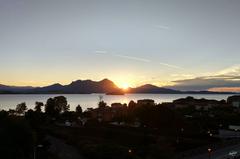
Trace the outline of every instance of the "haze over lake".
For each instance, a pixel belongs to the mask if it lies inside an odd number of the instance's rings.
[[[99,96],[103,96],[103,100],[109,105],[112,103],[118,102],[123,103],[128,103],[132,100],[136,101],[140,99],[153,99],[157,103],[167,102],[171,102],[176,99],[183,98],[188,97],[186,96],[191,96],[195,98],[199,98],[214,99],[218,100],[227,99],[227,97],[231,96],[231,94],[193,94],[140,94],[135,94],[115,95],[93,94],[64,94],[64,95],[67,99],[71,110],[75,110],[75,108],[79,103],[82,107],[84,111],[85,110],[90,107],[96,108],[99,101]],[[26,102],[28,109],[33,109],[36,101],[46,103],[47,99],[52,97],[59,96],[61,95],[57,94],[18,94],[16,95],[0,95],[0,109],[4,109],[6,110],[11,109],[15,109],[16,105],[23,102]]]

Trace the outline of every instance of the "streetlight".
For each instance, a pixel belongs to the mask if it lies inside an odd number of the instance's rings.
[[[132,150],[130,149],[128,151],[130,155],[132,152]]]
[[[38,146],[34,146],[33,158],[36,159],[36,154],[37,148],[42,148],[44,146],[42,145],[36,145]]]
[[[211,155],[212,149],[210,148],[208,148],[208,153],[209,159],[211,159]]]
[[[184,128],[181,128],[181,133],[183,133],[184,132]]]

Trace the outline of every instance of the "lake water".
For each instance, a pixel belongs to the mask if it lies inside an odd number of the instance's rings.
[[[193,94],[195,95],[187,94],[136,94],[114,95],[92,94],[64,94],[64,95],[67,99],[71,110],[75,110],[75,107],[79,104],[82,106],[83,110],[88,109],[86,108],[93,107],[93,108],[97,107],[97,103],[99,102],[99,95],[103,96],[103,100],[109,104],[116,102],[124,103],[128,103],[132,100],[136,101],[140,99],[153,99],[157,103],[167,102],[171,102],[176,99],[188,97],[186,96],[192,96],[195,98],[200,98],[213,99],[220,100],[224,99],[226,100],[228,96],[232,96],[230,95],[215,94],[207,95],[202,94],[204,95],[197,94],[199,95]],[[59,96],[59,93],[58,95],[40,94],[35,94],[27,95],[23,94],[19,95],[20,94],[16,95],[0,95],[0,109],[8,110],[9,109],[15,109],[16,105],[23,102],[26,102],[28,108],[34,108],[35,102],[37,101],[41,102],[46,103],[47,99],[52,97]]]

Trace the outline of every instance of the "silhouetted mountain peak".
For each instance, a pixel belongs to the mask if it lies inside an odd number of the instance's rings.
[[[29,90],[34,88],[35,87],[27,86],[9,86],[1,84],[0,85],[0,91],[6,91],[19,92]]]
[[[0,87],[5,86],[5,85],[0,84]]]
[[[83,81],[81,80],[75,80],[77,81],[72,81],[70,84],[70,85],[78,83],[81,83]]]
[[[56,83],[52,85],[49,86],[64,86],[60,84],[60,83]]]
[[[72,81],[70,85],[78,84],[89,83],[96,83],[96,81],[93,81],[88,79],[86,80],[80,80]]]
[[[133,88],[128,92],[135,93],[180,93],[180,91],[168,89],[166,88],[160,87],[150,84],[146,84],[139,87]]]
[[[56,84],[48,85],[50,86],[40,87],[36,88],[31,91],[32,92],[37,92],[41,93],[50,92],[59,91],[64,88],[64,86],[58,83],[54,83]]]
[[[146,84],[139,87],[139,88],[152,89],[153,89],[160,88],[156,86],[151,84]]]
[[[70,84],[65,86],[63,91],[66,93],[106,93],[112,91],[116,91],[114,90],[119,89],[113,82],[107,79],[105,79],[100,81],[84,80],[80,80],[74,81]]]
[[[59,88],[63,87],[64,86],[58,83],[56,83],[54,84],[46,87]]]
[[[4,92],[23,93],[59,93],[80,94],[98,93],[117,94],[122,94],[123,90],[117,87],[114,82],[106,78],[100,81],[84,80],[77,80],[72,82],[68,85],[62,85],[58,83],[44,87],[27,87],[9,86],[1,84],[0,85],[0,92]],[[139,87],[134,88],[130,88],[128,89],[128,93],[155,93],[168,94],[189,93],[195,93],[193,94],[200,93],[206,94],[211,93],[215,93],[213,92],[207,92],[209,91],[201,92],[184,92],[180,91],[157,86],[150,84],[146,84]]]
[[[98,82],[103,83],[109,83],[113,84],[113,81],[110,80],[106,78]]]

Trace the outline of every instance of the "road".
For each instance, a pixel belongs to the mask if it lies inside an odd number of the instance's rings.
[[[229,158],[228,153],[231,151],[236,151],[240,152],[240,144],[232,146],[231,146],[217,150],[213,150],[211,154],[211,158],[209,159],[223,159],[227,157],[228,156]],[[190,159],[208,159],[209,157],[209,156],[207,149],[205,154],[204,154],[193,157],[188,158]]]

